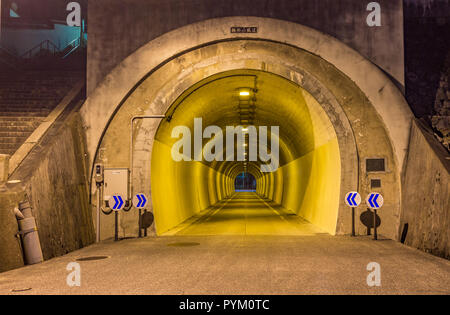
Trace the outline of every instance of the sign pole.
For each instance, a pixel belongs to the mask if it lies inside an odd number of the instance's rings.
[[[355,237],[356,236],[355,229],[355,209],[356,208],[352,207],[352,237]]]
[[[117,242],[119,240],[118,233],[118,213],[119,215],[118,211],[115,211],[115,241]]]
[[[378,239],[377,230],[377,210],[382,208],[383,204],[384,204],[384,200],[383,196],[379,193],[371,193],[366,197],[366,202],[368,207],[373,210],[373,220],[374,238],[372,239],[376,240]]]
[[[377,210],[375,209],[373,210],[374,216],[374,240],[377,240],[378,239],[377,232]]]
[[[100,243],[100,216],[101,218],[100,211],[100,202],[101,198],[100,193],[100,186],[101,185],[97,184],[97,226],[96,233],[97,231],[96,238],[96,243]]]
[[[144,230],[144,237],[145,237],[149,236],[147,234],[147,229],[148,231],[147,226]],[[144,209],[144,214],[148,213],[147,212],[147,209]]]
[[[139,229],[138,236],[140,238],[142,238],[142,229],[144,229],[144,235],[146,238],[147,234],[147,229],[143,228],[144,224],[143,219],[142,210],[144,210],[144,216],[146,212],[146,210],[145,210],[148,200],[145,194],[141,193],[139,193],[134,196],[132,203],[139,211],[139,215],[138,226],[139,224],[138,231]]]
[[[124,199],[122,196],[118,195],[113,195],[115,196],[111,196],[109,200],[109,205],[115,212],[115,241],[117,241],[119,240],[118,225],[118,212],[124,209],[125,203]]]
[[[141,238],[142,238],[142,212],[140,208],[139,211],[139,228],[138,237]]]
[[[356,236],[355,217],[355,208],[359,206],[361,203],[361,195],[357,192],[349,192],[345,197],[345,202],[352,210],[351,214],[352,216],[352,229],[351,236],[354,237]]]

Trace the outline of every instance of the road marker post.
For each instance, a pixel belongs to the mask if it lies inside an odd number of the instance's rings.
[[[142,209],[144,209],[144,214],[146,213],[146,209],[145,209],[148,202],[148,200],[145,194],[141,193],[138,194],[137,193],[133,199],[133,205],[138,209],[139,213],[139,227],[138,238],[142,238],[143,221],[142,216]],[[147,228],[144,228],[144,235],[146,238],[147,234]]]
[[[355,208],[359,206],[361,203],[361,195],[357,192],[350,192],[346,195],[345,200],[346,204],[350,207],[352,208],[352,237],[354,237],[356,236],[355,227]]]
[[[369,208],[373,210],[374,230],[374,240],[378,240],[377,227],[377,210],[382,208],[383,204],[384,204],[384,200],[383,196],[379,193],[371,193],[367,196],[366,201],[366,203]]]
[[[115,212],[115,241],[117,241],[119,240],[118,231],[118,215],[120,211],[124,208],[125,204],[124,198],[122,196],[118,195],[113,195],[109,200],[109,205],[111,209]]]

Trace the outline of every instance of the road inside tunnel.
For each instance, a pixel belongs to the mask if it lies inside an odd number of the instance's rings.
[[[227,199],[219,203],[213,207],[195,216],[186,222],[164,234],[164,236],[177,235],[207,236],[210,235],[263,235],[310,236],[324,234],[322,230],[270,200],[260,196],[254,192],[237,192]]]

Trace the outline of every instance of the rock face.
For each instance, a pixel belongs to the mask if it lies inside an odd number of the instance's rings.
[[[450,69],[450,53],[449,53],[446,60],[443,70],[441,74],[441,78],[439,83],[439,87],[437,91],[434,107],[435,114],[432,116],[430,118],[436,136],[441,143],[450,151],[450,91],[449,87]]]
[[[412,128],[410,146],[405,173],[403,177],[403,186],[401,227],[408,223],[409,227],[405,243],[408,245],[444,258],[450,259],[450,213],[448,207],[450,203],[449,182],[450,161],[448,159],[448,154],[433,136],[433,132],[422,121],[414,120]]]

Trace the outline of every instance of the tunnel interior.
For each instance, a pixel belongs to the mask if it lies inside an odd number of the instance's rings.
[[[303,231],[318,231],[335,234],[338,214],[341,179],[341,164],[338,140],[332,123],[318,101],[297,84],[270,72],[243,69],[220,73],[198,82],[183,93],[168,110],[156,133],[152,154],[151,171],[152,198],[157,235],[162,235],[184,225],[183,234],[302,234],[301,222],[304,226]],[[236,185],[237,179],[243,173],[254,178],[250,191],[240,192]],[[230,127],[237,131],[231,138],[227,132]]]
[[[256,192],[256,178],[250,173],[246,172],[242,172],[236,177],[235,182],[235,192]]]

